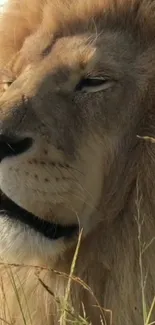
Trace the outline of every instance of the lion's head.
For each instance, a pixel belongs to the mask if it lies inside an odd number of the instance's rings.
[[[4,14],[1,24],[1,58],[0,139],[0,187],[1,191],[0,244],[0,252],[10,259],[13,256],[24,259],[53,257],[62,252],[74,239],[79,228],[83,228],[85,236],[101,222],[107,224],[116,218],[125,204],[136,177],[136,159],[139,146],[136,135],[141,133],[148,123],[146,115],[152,104],[154,72],[155,63],[153,55],[154,43],[154,22],[144,26],[145,14],[144,8],[145,2],[139,7],[130,7],[130,1],[126,1],[126,10],[122,2],[118,1],[115,9],[108,1],[98,1],[95,5],[90,1],[62,2],[48,1],[35,3],[35,12],[29,0],[15,2],[10,1],[10,5]]]
[[[20,278],[17,287],[23,306],[26,302],[19,284],[24,286],[29,307],[33,320],[31,324],[58,324],[59,317],[53,308],[53,302],[38,284],[31,264],[58,268],[59,272],[69,273],[79,229],[83,228],[83,235],[76,266],[76,275],[84,280],[95,294],[101,306],[113,311],[113,325],[138,325],[142,323],[140,282],[143,286],[139,269],[139,252],[143,248],[143,261],[142,272],[146,277],[145,287],[147,306],[151,306],[155,291],[155,273],[154,269],[155,247],[154,235],[155,231],[155,202],[154,169],[155,155],[154,143],[155,131],[155,2],[151,0],[15,0],[10,0],[0,20],[0,191],[1,195],[0,212],[0,258],[12,264],[14,274]],[[83,310],[82,303],[92,325],[99,325],[100,315],[91,307],[97,303],[89,296],[87,285],[83,290],[77,286],[74,292],[74,285],[70,295],[70,300],[76,312]],[[8,306],[13,320],[18,325],[22,323],[18,300],[15,296],[9,276],[2,264],[0,274],[6,289],[7,304],[1,294],[5,311]],[[65,279],[44,269],[44,278],[59,302],[65,291],[66,285]],[[21,267],[24,263],[29,264],[28,270]],[[0,309],[0,319],[4,316]]]

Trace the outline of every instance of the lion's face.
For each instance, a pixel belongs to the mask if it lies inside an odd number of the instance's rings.
[[[2,192],[2,203],[1,210],[5,210],[0,218],[0,252],[10,259],[14,254],[19,256],[23,259],[42,256],[46,255],[53,257],[62,251],[70,240],[63,232],[64,228],[60,229],[60,237],[57,233],[57,227],[78,225],[83,228],[86,235],[104,217],[100,212],[100,206],[104,204],[104,185],[115,157],[120,154],[119,149],[126,134],[136,127],[141,111],[137,109],[140,98],[139,81],[135,67],[137,58],[136,47],[126,36],[116,31],[104,30],[98,37],[85,31],[79,35],[62,36],[54,40],[45,31],[39,32],[27,38],[22,47],[7,67],[7,73],[2,74],[1,79],[5,82],[6,90],[2,94],[0,100],[0,140],[1,144],[0,183],[0,188]],[[35,216],[40,220],[47,220],[46,237],[43,231],[44,225],[35,225],[36,219],[30,220]],[[54,229],[51,236],[48,232],[49,223],[59,224]],[[11,205],[9,199],[25,210],[15,210],[16,205]],[[71,238],[75,235],[69,234]]]

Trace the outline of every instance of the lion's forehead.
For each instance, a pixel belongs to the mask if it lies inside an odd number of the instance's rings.
[[[41,68],[43,73],[52,73],[53,80],[58,84],[66,83],[66,81],[70,80],[70,82],[76,83],[78,79],[87,75],[97,75],[103,73],[115,78],[124,71],[124,66],[127,61],[127,65],[133,62],[133,54],[131,46],[129,51],[129,46],[123,35],[107,31],[103,31],[101,37],[100,35],[97,39],[95,34],[91,33],[85,33],[81,35],[65,36],[53,40],[49,34],[45,36],[44,30],[38,37],[32,35],[26,39],[20,52],[10,65],[10,70],[13,71],[16,76],[18,76],[24,71],[28,72],[33,70],[34,74],[38,67],[40,72]]]
[[[51,71],[54,79],[58,82],[60,78],[65,81],[67,77],[75,78],[77,74],[85,73],[92,68],[93,64],[95,66],[98,49],[93,42],[93,35],[92,38],[92,42],[88,41],[89,35],[78,37],[65,37],[52,41],[49,35],[47,40],[46,38],[46,44],[44,41],[44,33],[39,36],[36,40],[35,35],[28,37],[25,41],[21,50],[17,53],[16,58],[13,58],[8,65],[11,73],[12,72],[16,78],[23,72],[29,72],[33,69],[34,73],[36,69],[42,67],[44,73],[46,70],[47,72]]]

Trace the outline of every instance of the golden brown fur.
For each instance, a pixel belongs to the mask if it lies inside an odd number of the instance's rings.
[[[0,72],[1,87],[0,110],[0,132],[23,137],[30,136],[34,141],[32,148],[21,155],[2,161],[0,165],[0,189],[18,204],[43,219],[66,225],[76,223],[83,229],[83,236],[74,273],[85,282],[91,289],[102,307],[112,312],[112,325],[143,325],[141,278],[139,261],[140,251],[144,251],[142,256],[146,303],[148,310],[155,294],[155,245],[154,241],[155,227],[155,189],[154,180],[155,155],[154,142],[137,136],[155,136],[155,89],[155,3],[150,0],[73,0],[10,0],[0,22]],[[60,317],[60,301],[65,294],[67,278],[46,269],[50,267],[69,274],[76,244],[76,239],[52,241],[41,236],[31,229],[25,229],[19,222],[15,223],[6,217],[0,217],[0,250],[1,257],[4,262],[30,265],[26,267],[13,266],[12,271],[1,265],[1,295],[0,314],[1,324],[5,324],[5,320],[16,325],[21,325],[23,321],[22,308],[26,324],[41,325],[57,325]],[[83,313],[83,306],[89,321],[94,325],[98,325],[100,321],[101,311],[96,305],[96,299],[80,284],[73,280],[70,296],[70,301],[76,313]],[[80,79],[88,75],[108,77],[112,83],[107,90],[86,94],[73,92]],[[33,264],[42,267],[39,275],[55,297],[51,296],[38,280]],[[110,314],[108,311],[103,314],[110,325]],[[15,289],[12,274],[15,278],[17,287]],[[8,81],[14,81],[9,88]],[[155,320],[154,312],[150,322]]]

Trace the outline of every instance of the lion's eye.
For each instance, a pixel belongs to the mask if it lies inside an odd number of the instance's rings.
[[[5,91],[10,87],[13,82],[14,81],[8,81],[3,83],[3,87]]]
[[[77,85],[75,89],[75,91],[80,91],[87,92],[95,92],[104,90],[108,89],[112,85],[112,81],[103,77],[89,77],[81,80]]]

